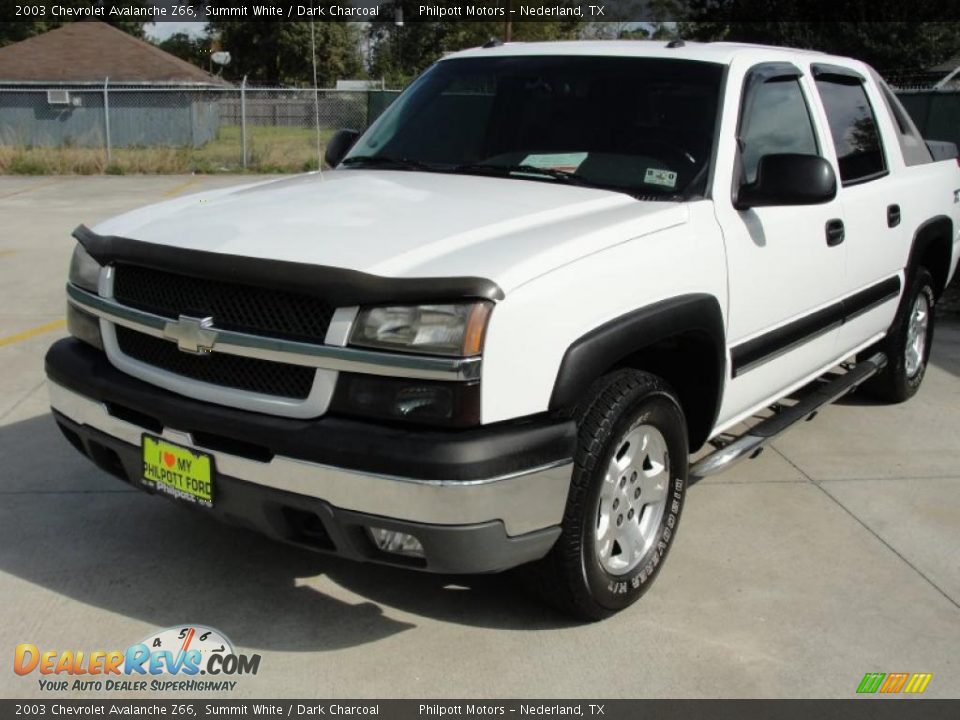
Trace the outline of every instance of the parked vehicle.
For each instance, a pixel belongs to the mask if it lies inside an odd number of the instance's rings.
[[[96,464],[142,490],[161,492],[291,543],[352,558],[447,573],[484,573],[522,566],[553,602],[582,618],[600,619],[630,605],[652,584],[673,542],[691,478],[726,469],[817,408],[857,386],[891,403],[907,400],[922,383],[933,335],[934,306],[957,265],[960,175],[955,159],[936,161],[898,101],[875,72],[861,62],[804,51],[720,43],[580,42],[491,46],[450,55],[430,68],[363,134],[342,130],[327,147],[329,170],[170,200],[78,230],[67,290],[70,333],[45,358],[53,412],[66,437]],[[780,410],[730,443],[719,439],[774,403]],[[779,402],[846,361],[842,368],[797,402]],[[691,466],[689,456],[711,440],[717,449]]]

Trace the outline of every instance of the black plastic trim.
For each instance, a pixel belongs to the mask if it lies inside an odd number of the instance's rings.
[[[940,215],[929,218],[918,226],[914,234],[907,263],[907,273],[912,272],[919,264],[926,262],[937,283],[937,298],[945,289],[946,281],[949,274],[952,251],[952,243],[954,235],[952,218],[945,215]],[[927,257],[932,250],[940,262],[931,262]],[[960,260],[957,267],[960,268]]]
[[[866,77],[858,72],[850,68],[842,66],[824,63],[816,63],[811,66],[811,71],[815,79],[849,85],[862,84],[866,82]]]
[[[555,383],[550,402],[550,410],[569,409],[575,405],[594,381],[621,361],[660,341],[692,332],[706,335],[714,349],[714,355],[711,359],[716,373],[710,385],[716,389],[711,428],[719,411],[726,370],[725,333],[722,311],[716,298],[707,294],[690,294],[661,301],[614,319],[579,338],[565,352]]]
[[[218,473],[215,479],[214,508],[205,509],[177,500],[170,501],[229,523],[252,529],[270,537],[314,551],[333,554],[356,561],[373,562],[439,573],[487,573],[501,571],[536,560],[546,555],[559,536],[560,527],[550,527],[517,536],[509,536],[500,520],[466,525],[439,525],[387,518],[337,508],[324,500],[265,487]],[[139,448],[90,427],[81,425],[54,411],[55,420],[71,444],[105,470],[133,487],[152,494],[158,494],[140,483],[142,460]],[[408,533],[417,537],[424,549],[425,558],[412,558],[382,552],[371,540],[367,530],[371,526]]]
[[[284,456],[356,471],[427,480],[467,481],[493,478],[530,470],[573,458],[577,439],[575,422],[540,416],[464,430],[437,430],[373,423],[331,416],[302,420],[249,412],[190,399],[136,379],[112,367],[106,355],[71,337],[55,342],[46,355],[46,374],[51,380],[86,397],[147,415],[165,427],[222,438],[226,442],[247,444],[251,453]]]
[[[881,304],[898,296],[901,289],[900,276],[893,276],[819,310],[813,312],[776,329],[731,348],[732,376],[736,377],[795,348],[839,327],[848,321],[871,310]]]
[[[505,297],[501,288],[491,280],[478,277],[458,277],[394,278],[375,275],[347,269],[181,248],[120,237],[99,235],[84,225],[79,225],[72,234],[100,264],[127,263],[204,279],[211,279],[321,297],[338,306],[449,301],[461,299],[501,300]]]

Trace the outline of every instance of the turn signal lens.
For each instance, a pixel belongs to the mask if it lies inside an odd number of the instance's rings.
[[[92,293],[97,293],[101,266],[85,249],[79,242],[75,247],[69,270],[69,282]]]

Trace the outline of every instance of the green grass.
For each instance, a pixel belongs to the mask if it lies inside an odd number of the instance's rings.
[[[127,147],[113,148],[108,166],[104,148],[0,146],[0,174],[159,174],[243,172],[241,134],[240,126],[225,126],[219,130],[217,138],[199,147]],[[315,128],[306,128],[247,126],[247,171],[261,173],[300,172],[317,168],[317,140]],[[331,129],[321,129],[321,149],[335,132]]]

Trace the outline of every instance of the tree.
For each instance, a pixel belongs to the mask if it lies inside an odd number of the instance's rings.
[[[374,77],[385,77],[392,85],[405,84],[446,53],[481,45],[492,39],[504,37],[504,21],[480,21],[444,20],[433,22],[417,22],[398,27],[393,20],[393,10],[391,5],[382,14],[383,20],[372,22],[369,27],[370,55],[370,74]],[[582,18],[568,20],[511,22],[511,36],[514,41],[536,41],[577,38],[588,24]]]
[[[256,22],[224,20],[210,20],[207,30],[223,50],[231,53],[231,63],[224,68],[224,76],[233,80],[241,80],[245,75],[250,83],[273,86],[291,84],[312,85],[311,38],[311,22]],[[339,78],[356,77],[364,72],[360,49],[360,31],[355,23],[317,22],[313,24],[315,39],[318,84],[322,86],[331,85]]]
[[[0,47],[27,39],[76,21],[55,20],[22,21],[12,21],[0,22]],[[145,21],[123,20],[116,20],[105,17],[95,19],[103,21],[136,37],[143,38]],[[58,0],[58,5],[71,8],[92,7],[101,4],[96,0]],[[0,17],[15,17],[16,0],[0,0]],[[115,6],[132,7],[143,7],[141,0],[116,1]]]
[[[685,21],[677,24],[682,37],[705,41],[720,40],[746,42],[813,49],[864,60],[882,73],[901,74],[922,70],[957,55],[960,50],[960,22],[874,22],[872,18],[903,16],[903,7],[899,12],[887,14],[883,11],[884,0],[879,0],[860,18],[856,2],[842,9],[842,20],[837,22],[813,22],[811,8],[791,0],[691,0]]]
[[[165,39],[156,43],[159,48],[186,61],[203,68],[210,69],[210,62],[211,42],[210,37],[195,37],[183,32],[178,32]]]

